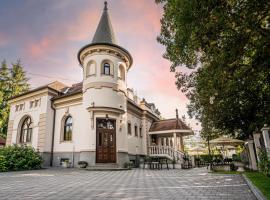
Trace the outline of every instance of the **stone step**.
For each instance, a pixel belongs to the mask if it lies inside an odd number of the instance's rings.
[[[117,164],[113,163],[105,163],[103,164],[97,164],[93,166],[88,166],[86,169],[86,170],[91,171],[117,171],[128,170],[128,169],[121,167]]]

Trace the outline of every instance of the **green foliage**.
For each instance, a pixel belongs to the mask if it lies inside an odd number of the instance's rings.
[[[131,169],[133,169],[131,168],[135,165],[131,162],[125,162],[124,164],[124,168]]]
[[[245,172],[245,174],[251,181],[263,194],[267,199],[270,199],[270,177],[265,176],[265,175],[259,172]]]
[[[270,159],[268,157],[266,149],[260,149],[259,154],[259,161],[258,165],[261,172],[268,176],[270,176]]]
[[[233,154],[232,157],[233,162],[234,161],[241,162],[242,161],[241,158],[240,154]]]
[[[88,162],[84,161],[79,161],[78,164],[81,168],[86,168],[88,166]]]
[[[7,167],[7,162],[5,157],[1,155],[0,156],[0,172],[4,172],[8,170]]]
[[[207,163],[210,163],[212,161],[212,157],[214,156],[210,155],[206,154],[208,155],[201,155],[197,156],[198,159]]]
[[[15,145],[13,146],[8,146],[0,149],[0,171],[11,171],[22,170],[39,169],[41,168],[42,160],[42,159],[38,152],[36,152],[33,148],[28,146],[23,146]]]
[[[10,107],[8,103],[8,100],[12,97],[20,94],[25,92],[29,90],[29,87],[28,80],[21,64],[19,60],[9,68],[5,60],[1,63],[0,70],[0,136],[4,137],[5,138],[6,137],[8,122],[9,113]]]
[[[270,105],[270,71],[269,67],[270,61],[270,2],[266,0],[255,1],[253,0],[235,0],[223,1],[215,0],[211,1],[183,0],[156,0],[157,3],[161,3],[164,9],[164,13],[161,22],[161,33],[157,40],[167,48],[164,57],[172,62],[171,71],[176,72],[176,86],[183,91],[190,100],[189,108],[189,115],[198,119],[202,122],[203,134],[207,134],[212,130],[222,131],[222,134],[226,134],[243,138],[247,138],[253,131],[262,127],[264,123],[269,123]]]

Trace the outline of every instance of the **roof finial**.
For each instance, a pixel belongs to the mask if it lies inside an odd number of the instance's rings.
[[[107,4],[108,4],[106,0],[104,3],[104,9],[105,11],[108,10]]]
[[[177,121],[179,117],[178,114],[178,109],[176,109],[176,117]]]

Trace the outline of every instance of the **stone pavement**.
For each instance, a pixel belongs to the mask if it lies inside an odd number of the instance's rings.
[[[8,199],[13,200],[20,199],[24,200],[35,199],[57,200],[68,199],[80,200],[87,199],[122,199],[126,200],[149,199],[171,199],[169,200],[177,199],[181,200],[188,199],[216,199],[220,200],[225,199],[245,200],[256,199],[244,180],[240,175],[224,175],[207,173],[205,168],[187,170],[147,170],[137,169],[126,171],[115,171],[111,172],[105,171],[89,171],[74,169],[53,169],[16,172],[0,173],[0,200]]]

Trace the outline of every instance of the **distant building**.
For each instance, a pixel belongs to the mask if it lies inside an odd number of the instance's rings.
[[[137,96],[132,89],[127,88],[127,74],[133,63],[132,57],[128,51],[117,44],[110,20],[106,2],[103,12],[92,42],[80,49],[77,56],[80,64],[83,69],[83,81],[69,87],[57,81],[35,89],[15,97],[10,100],[11,107],[6,145],[23,144],[31,145],[41,153],[45,165],[59,166],[63,160],[67,159],[75,165],[80,161],[86,161],[91,165],[98,163],[116,163],[120,165],[135,159],[135,155],[144,156],[148,154],[167,154],[170,159],[173,151],[183,151],[183,136],[193,134],[192,130],[179,119],[161,120],[160,113],[153,103],[149,103]],[[152,145],[160,146],[163,150],[165,146],[174,149],[169,152],[153,151]]]

